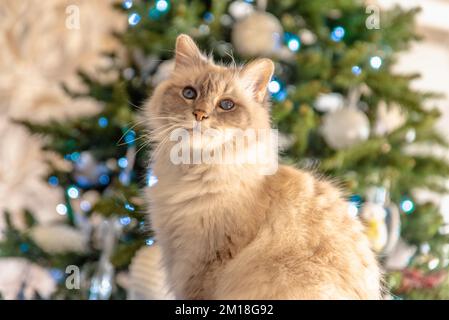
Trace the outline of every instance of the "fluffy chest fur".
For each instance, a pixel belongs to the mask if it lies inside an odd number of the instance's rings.
[[[151,221],[164,252],[164,262],[167,267],[173,288],[178,297],[189,298],[207,298],[212,293],[207,289],[215,287],[216,279],[216,273],[245,246],[254,239],[260,221],[265,219],[265,210],[262,209],[264,201],[258,198],[260,186],[256,182],[259,178],[254,178],[255,173],[247,168],[238,170],[229,166],[225,168],[218,166],[214,167],[206,166],[175,167],[165,164],[156,163],[154,167],[155,173],[160,177],[157,185],[151,189],[149,194],[152,214]],[[251,210],[255,213],[250,215],[242,214]]]

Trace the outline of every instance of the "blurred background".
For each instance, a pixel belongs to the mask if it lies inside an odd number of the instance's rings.
[[[175,37],[180,33],[188,33],[218,60],[243,62],[260,56],[269,57],[276,62],[276,73],[268,87],[273,103],[273,124],[280,129],[283,161],[332,176],[348,191],[349,214],[360,217],[385,272],[386,299],[449,299],[449,39],[449,0],[278,0],[192,1],[148,0],[86,0],[16,1],[0,0],[0,204],[0,297],[4,299],[171,299],[159,262],[160,254],[147,219],[142,191],[158,183],[147,163],[151,151],[143,134],[144,124],[139,114],[140,107],[156,85],[170,75]]]

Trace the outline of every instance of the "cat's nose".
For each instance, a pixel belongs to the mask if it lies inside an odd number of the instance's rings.
[[[197,121],[202,121],[203,119],[207,119],[209,117],[207,113],[205,112],[207,111],[201,110],[195,110],[194,109],[193,114],[195,117]]]

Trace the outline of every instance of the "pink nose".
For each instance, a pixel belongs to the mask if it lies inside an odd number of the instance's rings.
[[[195,110],[194,109],[193,114],[195,117],[197,121],[202,121],[203,119],[207,119],[209,117],[207,113],[205,111],[201,110]]]

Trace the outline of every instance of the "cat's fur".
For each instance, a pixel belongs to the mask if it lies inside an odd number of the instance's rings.
[[[209,118],[201,122],[205,125],[216,128],[236,127],[241,128],[270,128],[266,88],[275,67],[269,59],[259,59],[244,67],[218,65],[202,55],[191,38],[181,34],[176,43],[176,66],[172,76],[157,87],[145,108],[155,147],[151,164],[159,182],[148,191],[151,214],[151,222],[161,249],[170,284],[177,298],[194,299],[380,299],[380,271],[360,222],[348,214],[346,202],[337,188],[327,181],[315,178],[312,174],[283,165],[272,175],[259,175],[257,165],[210,165],[206,164],[176,165],[169,161],[170,148],[174,145],[166,139],[171,129],[188,126],[194,119],[192,111],[199,108],[208,112]],[[222,112],[216,106],[220,97],[230,97],[238,104],[234,111]],[[186,85],[198,89],[199,95],[195,101],[184,99],[181,92]]]

